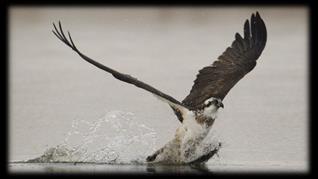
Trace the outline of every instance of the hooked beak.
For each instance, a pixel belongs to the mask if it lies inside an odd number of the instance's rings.
[[[224,106],[222,102],[220,102],[216,105],[219,107],[220,107],[224,108]]]

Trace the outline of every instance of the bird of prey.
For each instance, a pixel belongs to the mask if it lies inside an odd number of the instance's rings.
[[[267,38],[267,32],[265,24],[258,12],[251,14],[250,22],[247,18],[244,24],[244,38],[238,33],[235,34],[235,39],[229,47],[211,64],[201,69],[197,75],[189,95],[181,102],[170,96],[130,75],[119,72],[96,61],[83,54],[75,45],[69,31],[67,39],[59,21],[59,28],[53,23],[54,28],[53,33],[63,42],[79,55],[82,59],[107,72],[117,79],[136,86],[151,93],[170,106],[181,123],[180,127],[177,128],[175,136],[172,140],[154,153],[146,158],[147,163],[185,164],[198,163],[203,163],[207,161],[217,152],[217,148],[213,149],[206,153],[198,156],[195,151],[209,132],[217,116],[218,108],[224,107],[222,101],[233,86],[256,66],[256,61],[260,56],[265,46]]]

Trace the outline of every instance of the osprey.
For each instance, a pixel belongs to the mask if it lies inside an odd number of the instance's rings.
[[[60,21],[59,24],[59,31],[53,22],[54,29],[53,34],[78,54],[81,58],[99,68],[111,74],[117,79],[134,85],[151,93],[170,106],[181,123],[181,125],[176,131],[174,139],[169,142],[164,146],[153,154],[147,157],[146,162],[151,163],[182,164],[203,163],[210,159],[217,151],[218,147],[204,154],[197,155],[196,150],[201,145],[203,140],[207,135],[217,116],[218,108],[224,107],[222,101],[233,86],[256,66],[256,61],[261,54],[265,46],[267,38],[267,33],[265,24],[258,12],[251,14],[250,22],[247,18],[244,25],[244,38],[238,33],[235,34],[235,39],[229,47],[212,64],[201,69],[197,75],[189,95],[181,102],[151,86],[127,74],[125,74],[103,65],[83,54],[75,45],[69,32],[67,38],[64,33]]]

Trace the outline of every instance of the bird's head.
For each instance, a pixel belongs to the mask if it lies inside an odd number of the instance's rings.
[[[221,99],[212,97],[204,101],[204,107],[203,112],[205,116],[215,116],[217,112],[220,107],[223,108],[224,108],[224,106]]]
[[[220,107],[224,108],[224,106],[221,99],[212,97],[208,99],[204,102],[204,108],[209,108],[211,105],[215,107],[215,108],[219,108]]]

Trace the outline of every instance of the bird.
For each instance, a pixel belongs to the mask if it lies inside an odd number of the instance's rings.
[[[252,14],[250,19],[246,19],[243,28],[243,38],[239,33],[235,32],[235,38],[231,45],[211,64],[200,69],[197,75],[189,94],[180,102],[173,97],[134,77],[128,74],[123,73],[102,64],[92,59],[81,52],[76,46],[69,31],[67,31],[68,39],[64,33],[60,20],[57,27],[54,22],[52,31],[55,36],[79,55],[84,60],[102,70],[110,74],[115,78],[119,80],[130,84],[149,92],[162,101],[170,106],[177,118],[181,124],[177,129],[173,139],[168,142],[161,148],[146,158],[146,162],[150,164],[194,164],[207,162],[218,150],[222,143],[203,154],[199,154],[196,152],[212,127],[217,117],[218,112],[220,108],[224,108],[223,100],[230,90],[247,74],[254,69],[259,58],[265,47],[267,39],[267,30],[265,24],[258,11]]]

